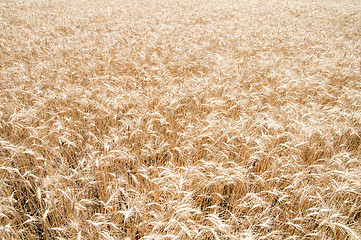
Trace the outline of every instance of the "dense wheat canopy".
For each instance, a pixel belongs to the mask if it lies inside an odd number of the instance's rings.
[[[5,239],[125,239],[129,240],[204,239],[213,240],[248,239],[361,239],[361,2],[356,0],[149,0],[145,1],[129,0],[2,0],[0,7],[0,238]]]

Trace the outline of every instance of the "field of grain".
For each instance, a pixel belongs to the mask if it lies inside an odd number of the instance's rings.
[[[343,239],[361,239],[361,2],[357,0],[195,0],[3,0],[0,6],[0,239],[76,239],[177,240]]]

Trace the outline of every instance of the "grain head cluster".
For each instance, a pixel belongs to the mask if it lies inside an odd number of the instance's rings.
[[[177,240],[326,239],[361,239],[361,3],[356,0],[152,0],[3,0],[0,6],[0,239],[76,239]]]

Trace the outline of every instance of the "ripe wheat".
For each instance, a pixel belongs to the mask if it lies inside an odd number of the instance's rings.
[[[0,1],[0,216],[0,238],[6,239],[236,239],[361,239],[361,56],[361,4],[355,0],[252,0],[198,1],[178,0],[121,1],[117,0],[36,0]]]

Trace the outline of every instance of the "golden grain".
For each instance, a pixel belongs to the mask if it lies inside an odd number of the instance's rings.
[[[17,1],[9,0],[0,2],[0,184],[0,238],[5,239],[318,239],[361,239],[361,154],[361,67],[361,3],[353,0],[290,0],[161,1],[79,0],[31,0]]]

